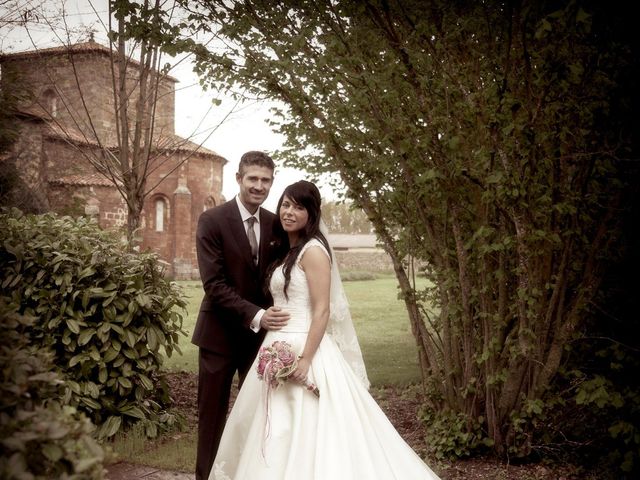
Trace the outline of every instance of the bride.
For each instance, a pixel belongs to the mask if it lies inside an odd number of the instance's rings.
[[[209,480],[341,480],[379,479],[384,480],[430,480],[439,478],[401,438],[368,391],[369,383],[338,272],[321,220],[319,191],[313,183],[301,180],[287,187],[279,201],[277,211],[282,227],[288,236],[290,249],[276,264],[268,282],[275,304],[290,312],[291,318],[287,325],[279,330],[269,330],[263,342],[265,348],[277,341],[287,342],[298,356],[297,366],[285,384],[275,387],[257,375],[258,357],[243,384],[227,422]],[[319,391],[318,396],[301,384],[316,386]]]

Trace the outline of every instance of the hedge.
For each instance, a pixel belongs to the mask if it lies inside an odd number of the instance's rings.
[[[0,249],[0,266],[1,290],[19,306],[19,313],[39,319],[32,327],[31,338],[32,344],[53,351],[55,364],[65,380],[64,403],[85,412],[99,428],[98,438],[110,437],[124,426],[142,421],[149,436],[157,435],[158,429],[170,426],[176,420],[167,410],[169,403],[167,386],[160,373],[163,357],[177,351],[179,334],[183,334],[181,309],[185,307],[179,288],[163,276],[157,256],[149,253],[132,253],[112,234],[100,230],[94,221],[53,215],[24,215],[14,210],[0,216],[0,230],[4,236]]]

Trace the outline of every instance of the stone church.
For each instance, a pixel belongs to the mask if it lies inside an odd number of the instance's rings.
[[[90,160],[101,155],[112,155],[118,151],[112,68],[114,63],[111,51],[106,47],[91,40],[68,47],[59,47],[0,56],[2,88],[22,89],[29,94],[19,105],[16,120],[20,133],[13,147],[13,157],[22,180],[29,188],[40,211],[54,211],[62,214],[94,216],[103,229],[125,228],[127,223],[127,206],[116,185],[97,171]],[[195,248],[195,230],[200,212],[222,202],[222,173],[226,160],[214,152],[175,134],[175,78],[160,74],[154,128],[154,156],[147,173],[147,189],[151,189],[144,202],[141,233],[141,250],[154,250],[166,264],[166,273],[176,279],[198,278]],[[131,98],[136,98],[137,84],[130,88]],[[129,60],[132,70],[139,64],[133,60]],[[135,111],[135,105],[131,105],[128,110]]]

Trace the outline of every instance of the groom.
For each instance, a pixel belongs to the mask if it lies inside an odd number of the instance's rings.
[[[275,166],[272,159],[263,152],[249,151],[242,156],[236,178],[240,190],[237,197],[217,207],[207,210],[200,215],[196,235],[196,248],[201,279],[205,293],[191,342],[199,347],[198,411],[199,417],[196,468],[196,480],[208,479],[226,421],[232,380],[236,371],[242,384],[255,357],[266,330],[283,328],[290,316],[272,305],[264,286],[266,270],[273,256],[272,228],[278,217],[259,206],[266,200],[272,184]]]

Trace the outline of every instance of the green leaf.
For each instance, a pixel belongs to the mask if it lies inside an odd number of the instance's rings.
[[[107,438],[111,437],[117,433],[122,423],[122,416],[114,416],[112,415],[102,424],[98,431],[99,438]]]
[[[140,307],[144,308],[148,306],[150,302],[148,295],[141,293],[140,293],[135,297],[136,301]]]
[[[87,382],[86,387],[87,385],[87,392],[91,397],[95,399],[99,398],[100,394],[100,390],[98,386],[93,382]]]
[[[146,418],[145,415],[140,408],[133,406],[132,407],[128,407],[120,410],[120,412],[124,414],[125,415],[143,420]]]
[[[88,352],[89,357],[95,362],[99,362],[101,360],[101,356],[97,349],[95,345],[93,347],[92,345]]]
[[[112,330],[113,330],[118,334],[121,336],[125,335],[124,334],[124,329],[121,327],[115,324],[110,324]]]
[[[123,387],[128,389],[132,388],[132,384],[131,382],[128,378],[124,377],[118,377],[118,381]]]
[[[95,329],[91,328],[89,329],[84,329],[80,334],[77,341],[79,346],[81,346],[87,344],[91,339],[95,333]]]
[[[103,360],[106,362],[110,362],[114,360],[118,355],[119,353],[120,352],[111,346],[103,356]]]
[[[95,269],[91,266],[89,266],[82,270],[78,276],[77,280],[80,280],[84,278],[89,277],[95,274],[96,273]]]
[[[79,334],[80,332],[80,327],[79,322],[73,319],[68,318],[66,321],[67,326],[71,332],[75,334]]]
[[[156,423],[152,423],[150,422],[146,424],[145,431],[147,437],[152,438],[156,438],[158,434],[158,429]]]
[[[42,451],[49,461],[56,462],[61,459],[63,455],[63,451],[61,447],[56,444],[51,444],[49,443],[42,446]]]
[[[81,402],[90,408],[94,410],[99,410],[101,407],[100,403],[93,399],[88,397],[81,397],[80,400]]]
[[[137,341],[137,337],[135,333],[129,329],[125,331],[125,340],[127,344],[128,345],[133,348],[135,345]]]
[[[142,374],[138,374],[138,378],[145,389],[149,391],[153,390],[153,384],[149,378],[146,375]]]
[[[69,361],[69,367],[73,367],[85,360],[86,358],[87,357],[85,353],[79,353],[81,354],[74,355]]]
[[[152,328],[148,328],[146,334],[147,342],[149,346],[149,347],[152,351],[156,351],[158,347],[158,340],[154,329]]]

